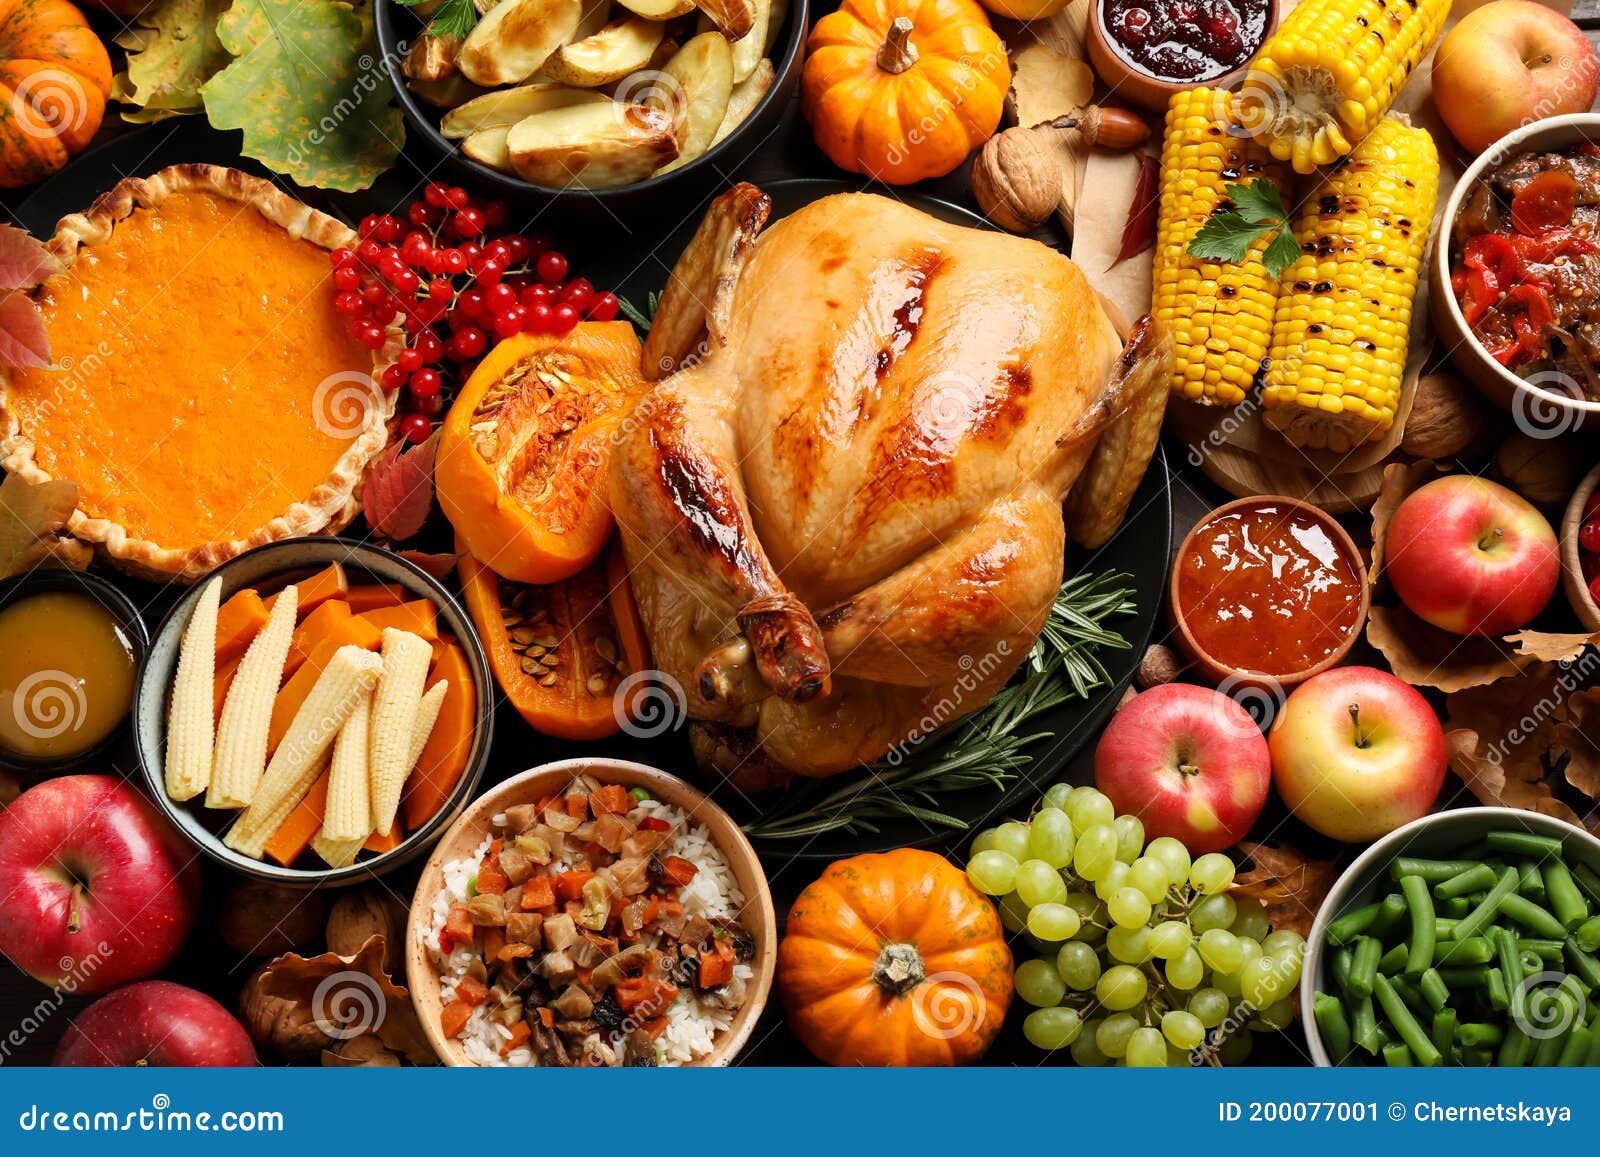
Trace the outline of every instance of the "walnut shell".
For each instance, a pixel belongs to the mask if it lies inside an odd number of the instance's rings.
[[[1041,134],[1031,129],[1017,127],[1008,129],[990,138],[980,151],[971,171],[973,194],[980,208],[992,222],[1013,233],[1026,233],[1043,223],[1058,206],[1062,195],[1062,175],[1056,160]]]
[[[238,1007],[240,1018],[258,1048],[291,1063],[315,1064],[324,1051],[337,1043],[316,1025],[309,1004],[267,995],[261,990],[260,977],[271,962],[266,962],[257,968],[241,990]]]
[[[386,895],[375,889],[351,889],[340,894],[327,918],[326,938],[329,951],[345,956],[355,956],[369,938],[375,935],[383,935],[386,947],[383,966],[387,972],[399,965],[398,947],[403,941],[404,917]]]
[[[1403,431],[1400,449],[1413,457],[1437,460],[1454,458],[1473,446],[1485,431],[1488,414],[1487,406],[1473,388],[1452,374],[1438,373],[1422,376],[1418,382],[1412,408]]]
[[[276,956],[313,940],[321,930],[328,908],[328,902],[322,893],[278,886],[262,881],[244,880],[233,883],[224,895],[217,921],[219,936],[229,948],[245,956]]]
[[[1536,506],[1547,507],[1563,506],[1567,502],[1589,464],[1578,441],[1573,436],[1539,437],[1518,433],[1506,439],[1495,455],[1491,474]]]

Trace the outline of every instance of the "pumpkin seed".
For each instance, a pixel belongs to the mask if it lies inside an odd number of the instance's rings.
[[[592,694],[598,696],[604,693],[607,685],[608,681],[605,677],[599,674],[595,674],[590,676],[586,683],[587,690]]]
[[[550,672],[537,679],[541,686],[548,687],[554,685],[557,679],[556,672]]]
[[[530,626],[523,625],[510,630],[510,636],[516,643],[524,645],[534,642],[537,636],[537,630]]]

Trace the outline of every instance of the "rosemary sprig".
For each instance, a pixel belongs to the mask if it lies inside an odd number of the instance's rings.
[[[961,830],[967,822],[942,810],[944,796],[981,787],[999,788],[1014,779],[1033,757],[1027,748],[1053,734],[1046,730],[1026,730],[1032,719],[1066,701],[1082,697],[1111,680],[1097,654],[1103,649],[1128,649],[1128,640],[1103,624],[1109,618],[1133,613],[1136,608],[1126,573],[1075,576],[1062,585],[1043,630],[1023,667],[1023,678],[1008,685],[977,713],[928,735],[898,759],[886,759],[865,769],[862,777],[837,788],[815,783],[794,792],[744,830],[753,837],[776,840],[807,838],[833,831],[876,833],[878,819],[915,818],[935,826]]]
[[[619,295],[618,304],[620,313],[633,324],[641,339],[647,336],[653,322],[654,315],[658,309],[661,293],[657,291],[650,291],[646,297],[647,309],[642,311],[628,299]]]

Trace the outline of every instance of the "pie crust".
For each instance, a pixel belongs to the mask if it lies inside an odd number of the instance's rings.
[[[366,380],[367,366],[353,372],[367,401],[356,398],[356,421],[338,435],[349,442],[320,482],[272,517],[245,532],[196,545],[173,545],[156,541],[114,519],[94,516],[79,506],[68,520],[68,530],[132,574],[157,579],[196,580],[227,560],[259,545],[299,535],[337,533],[351,522],[360,509],[360,487],[367,467],[390,441],[394,396],[377,386],[382,371],[404,347],[404,330],[392,323],[385,346],[371,354],[370,380]],[[267,181],[228,167],[195,164],[169,167],[148,177],[123,179],[84,212],[62,218],[48,246],[68,268],[85,253],[110,242],[120,224],[140,209],[159,213],[164,203],[180,194],[205,194],[251,207],[290,237],[328,250],[356,245],[356,234],[342,223],[300,202]],[[0,369],[0,467],[33,482],[51,481],[32,438],[23,432],[19,398],[12,396],[15,371]],[[187,386],[197,394],[207,383],[195,382]],[[58,359],[76,351],[55,350]]]

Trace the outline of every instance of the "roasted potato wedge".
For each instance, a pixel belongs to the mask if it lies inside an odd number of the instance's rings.
[[[468,137],[461,144],[462,153],[476,162],[515,176],[507,144],[507,138],[510,129],[510,125],[498,125],[479,130]]]
[[[733,77],[736,84],[748,78],[754,71],[758,62],[765,56],[767,29],[771,13],[771,0],[753,0],[754,10],[754,22],[750,31],[732,42]],[[703,32],[718,28],[709,16],[702,11],[699,21],[699,31]]]
[[[713,146],[721,142],[750,115],[775,80],[775,69],[770,59],[761,58],[751,75],[733,87],[724,118],[712,141]]]
[[[506,143],[512,166],[524,179],[547,186],[598,189],[631,184],[645,179],[676,156],[679,148],[670,113],[643,106],[607,101],[556,108],[526,118],[509,128]]]
[[[483,16],[462,45],[456,61],[461,72],[474,83],[491,86],[519,83],[538,71],[551,54],[570,39],[578,27],[584,11],[582,0],[502,0]]]
[[[696,0],[696,5],[724,35],[729,40],[737,40],[749,34],[755,23],[756,0]]]
[[[664,33],[664,24],[644,17],[632,16],[607,25],[597,34],[560,47],[545,63],[542,71],[554,81],[584,88],[592,88],[611,83],[647,66]]]
[[[636,14],[653,20],[666,21],[687,15],[695,10],[694,0],[617,0],[620,6]]]
[[[589,38],[597,34],[610,23],[611,0],[582,0],[583,10],[578,26],[568,39],[567,44],[575,43]]]
[[[444,79],[431,81],[408,78],[405,86],[426,104],[438,109],[452,110],[486,93],[485,89],[475,85],[460,74],[456,73]]]
[[[498,126],[509,126],[534,114],[560,107],[606,100],[603,96],[586,90],[547,82],[541,82],[486,93],[451,110],[441,119],[440,130],[442,135],[451,139],[463,139],[483,129]]]
[[[425,81],[439,81],[447,79],[457,73],[456,59],[464,38],[459,36],[440,36],[425,32],[413,42],[402,63],[402,72],[409,79]]]
[[[678,157],[671,167],[678,167],[700,156],[710,145],[725,116],[733,85],[732,51],[722,32],[712,31],[693,36],[661,69],[669,80],[659,84],[645,97],[645,104],[666,110],[674,119],[679,143]]]

